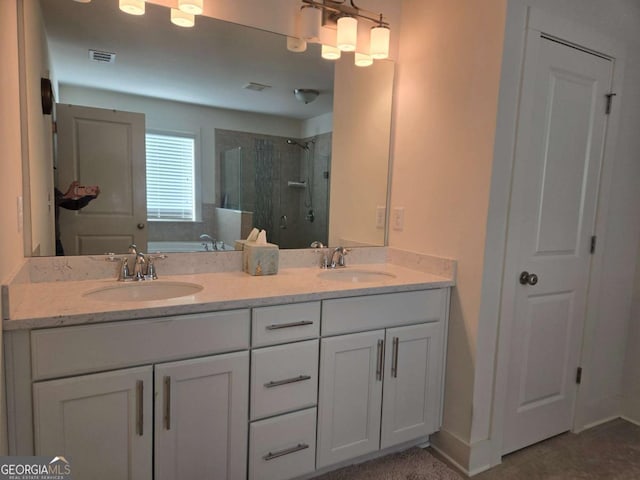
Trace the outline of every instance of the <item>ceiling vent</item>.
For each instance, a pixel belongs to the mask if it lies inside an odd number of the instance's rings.
[[[246,85],[243,88],[250,90],[257,91],[262,91],[272,87],[269,85],[261,84],[259,83],[251,82]]]
[[[114,63],[116,54],[114,53],[89,49],[89,59],[97,62],[108,63]]]

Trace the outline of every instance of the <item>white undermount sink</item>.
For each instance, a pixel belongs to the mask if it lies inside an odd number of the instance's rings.
[[[136,282],[120,283],[103,287],[84,293],[83,297],[93,300],[109,302],[149,301],[156,300],[163,300],[187,296],[195,294],[202,290],[203,286],[193,283],[173,281],[142,281]]]
[[[325,280],[329,280],[352,283],[367,283],[380,282],[396,278],[394,274],[382,271],[357,269],[351,269],[348,267],[338,269],[330,269],[318,273],[318,278]]]

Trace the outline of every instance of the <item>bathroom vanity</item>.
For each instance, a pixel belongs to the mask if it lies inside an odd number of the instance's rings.
[[[352,267],[366,283],[318,278],[318,268],[284,268],[278,276],[257,278],[234,272],[225,272],[174,276],[205,287],[191,298],[113,303],[71,300],[114,280],[89,280],[18,285],[14,288],[8,320],[4,321],[10,455],[66,455],[77,478],[108,479],[157,479],[200,478],[231,479],[287,479],[312,476],[348,463],[428,441],[428,435],[440,429],[449,293],[454,279],[387,263]]]

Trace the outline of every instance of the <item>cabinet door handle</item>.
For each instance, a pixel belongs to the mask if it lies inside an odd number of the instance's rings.
[[[166,430],[170,430],[171,426],[171,377],[166,375],[163,379],[164,393],[164,422]]]
[[[383,357],[384,344],[384,340],[379,339],[377,343],[377,359],[376,378],[378,381],[382,381],[382,375],[384,356]]]
[[[266,455],[262,457],[266,462],[280,457],[300,451],[309,448],[308,444],[301,443],[297,445],[274,453],[270,452]]]
[[[275,381],[271,381],[263,385],[267,388],[271,388],[283,385],[304,381],[309,380],[313,377],[306,375],[299,375],[299,376],[291,378]]]
[[[391,373],[392,377],[397,378],[398,364],[399,339],[399,337],[393,337],[392,354],[392,360]]]
[[[274,330],[294,327],[301,326],[311,325],[315,322],[311,321],[299,321],[297,322],[286,323],[280,324],[275,324],[269,325],[265,328],[268,330]]]
[[[144,402],[144,382],[139,379],[136,383],[136,432],[139,436],[143,436],[144,432],[144,414],[143,410]]]

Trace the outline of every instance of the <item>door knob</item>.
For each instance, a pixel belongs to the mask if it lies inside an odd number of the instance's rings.
[[[527,272],[528,271],[523,271],[520,275],[519,280],[520,284],[524,285],[528,285],[527,284],[532,286],[537,284],[538,282],[538,277],[536,274]]]
[[[145,225],[144,223],[138,223],[137,226],[137,228],[141,230],[144,229]]]

